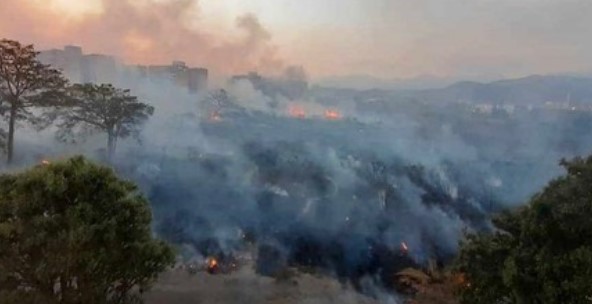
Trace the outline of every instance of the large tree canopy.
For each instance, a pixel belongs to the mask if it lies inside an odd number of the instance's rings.
[[[81,157],[39,167],[20,173],[0,176],[0,300],[15,299],[16,303],[128,303],[139,296],[134,292],[150,284],[160,272],[172,264],[174,258],[171,248],[163,242],[153,238],[151,231],[151,214],[147,200],[138,193],[138,188],[132,183],[118,179],[111,169],[93,164]]]
[[[76,131],[81,129],[85,131],[97,131],[106,133],[107,137],[107,148],[109,160],[114,154],[118,139],[138,135],[141,125],[154,113],[154,108],[138,101],[137,97],[131,95],[129,90],[120,89],[116,88],[109,84],[77,84],[70,87],[71,104],[65,111],[58,136],[64,140],[71,139]]]
[[[495,220],[496,231],[492,234],[482,234],[470,235],[461,247],[457,266],[459,270],[466,274],[469,284],[462,292],[463,303],[590,303],[592,299],[592,156],[586,159],[578,158],[563,164],[568,174],[554,180],[540,193],[534,196],[528,205],[516,211],[503,214]]]
[[[8,163],[12,162],[14,151],[14,136],[17,120],[25,120],[38,126],[45,125],[44,120],[34,114],[31,108],[49,107],[58,105],[63,99],[65,86],[67,82],[59,71],[41,63],[37,59],[38,54],[32,45],[23,45],[16,41],[2,39],[0,43],[0,107],[1,113],[8,116],[7,153],[7,159]]]

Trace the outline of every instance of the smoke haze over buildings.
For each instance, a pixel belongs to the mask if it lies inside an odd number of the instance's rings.
[[[84,1],[62,0],[2,0],[0,4],[0,36],[36,43],[42,49],[71,44],[80,45],[90,52],[117,55],[127,63],[161,64],[181,59],[194,66],[207,66],[216,74],[244,73],[253,70],[265,73],[280,71],[284,64],[304,65],[313,78],[335,75],[369,75],[385,79],[406,78],[424,75],[441,77],[489,79],[575,71],[591,72],[592,46],[585,38],[592,26],[589,16],[592,3],[584,0],[504,0],[500,1],[426,0],[327,0],[281,1],[263,0],[242,1],[232,0],[88,0]]]
[[[155,233],[185,249],[185,258],[233,255],[252,244],[259,254],[255,267],[259,274],[268,274],[286,265],[318,268],[374,296],[373,287],[391,286],[392,274],[405,267],[428,263],[429,258],[445,262],[455,254],[463,230],[491,230],[490,215],[502,209],[520,205],[561,171],[558,160],[592,152],[592,79],[583,77],[540,76],[486,83],[463,82],[440,89],[389,91],[311,86],[311,78],[333,74],[346,75],[360,72],[378,77],[403,77],[424,74],[463,77],[588,69],[592,45],[580,35],[592,27],[582,10],[591,8],[590,2],[574,0],[469,1],[453,0],[300,0],[100,0],[84,2],[69,0],[0,0],[0,36],[36,44],[39,50],[60,48],[42,53],[41,59],[62,68],[73,82],[111,82],[156,108],[138,140],[123,140],[111,165],[122,175],[139,184],[153,205]],[[95,133],[74,144],[57,143],[53,126],[41,132],[25,128],[17,129],[17,162],[26,166],[45,158],[84,154],[104,162],[104,135]],[[206,69],[220,77],[209,87],[202,82],[210,75]],[[215,23],[211,19],[226,8],[230,12]],[[214,27],[230,19],[231,29]],[[562,33],[552,25],[567,23]]]
[[[100,9],[86,13],[82,16],[74,17],[63,16],[63,12],[52,10],[49,4],[42,2],[14,0],[3,0],[0,4],[0,35],[36,44],[41,48],[58,47],[68,44],[80,45],[93,52],[119,56],[128,64],[163,64],[179,59],[193,65],[207,66],[218,73],[229,74],[254,70],[271,73],[279,71],[284,65],[272,42],[271,34],[264,28],[255,15],[247,14],[236,17],[235,24],[240,36],[230,40],[219,39],[214,32],[203,30],[197,25],[190,24],[199,16],[198,1],[188,0],[160,1],[102,0]]]

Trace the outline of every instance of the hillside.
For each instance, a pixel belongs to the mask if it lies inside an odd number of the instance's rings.
[[[460,82],[442,89],[434,89],[410,92],[409,91],[408,96],[427,101],[440,102],[458,102],[485,103],[507,103],[521,105],[532,105],[543,104],[547,102],[552,102],[559,103],[563,102],[580,103],[592,103],[592,78],[563,76],[530,76],[524,78],[504,80],[489,83],[467,82]]]
[[[147,304],[175,303],[180,304],[224,304],[229,303],[294,304],[298,303],[323,304],[346,304],[350,303],[371,304],[380,303],[375,300],[364,296],[340,285],[338,281],[328,277],[315,276],[307,274],[300,274],[293,278],[278,280],[257,275],[251,267],[244,267],[238,271],[224,275],[211,275],[203,271],[192,275],[183,270],[174,270],[163,275],[156,286],[145,298]]]

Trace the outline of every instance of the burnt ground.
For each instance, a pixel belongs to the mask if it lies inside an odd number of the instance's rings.
[[[252,267],[245,266],[233,273],[220,275],[212,275],[205,272],[199,272],[193,275],[182,269],[172,270],[162,275],[159,281],[145,297],[146,304],[162,304],[166,303],[183,304],[233,304],[237,303],[276,304],[323,304],[327,303],[344,304],[352,303],[375,304],[380,302],[355,292],[351,289],[343,286],[337,281],[331,278],[300,273],[289,278],[277,279],[256,275]]]

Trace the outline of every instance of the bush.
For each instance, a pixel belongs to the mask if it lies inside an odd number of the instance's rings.
[[[25,172],[0,176],[0,297],[6,304],[13,299],[17,303],[128,303],[135,300],[139,301],[139,291],[149,286],[163,270],[174,263],[173,250],[164,242],[154,239],[150,230],[151,214],[147,200],[140,194],[134,184],[118,179],[111,169],[96,165],[80,157],[69,160],[33,168]]]
[[[495,219],[494,223],[497,230],[492,234],[479,234],[469,235],[462,245],[456,265],[459,271],[465,273],[468,283],[461,293],[463,303],[590,303],[592,294],[592,157],[585,159],[578,158],[568,162],[561,162],[567,171],[567,175],[554,180],[540,193],[534,196],[526,207],[506,213]]]

